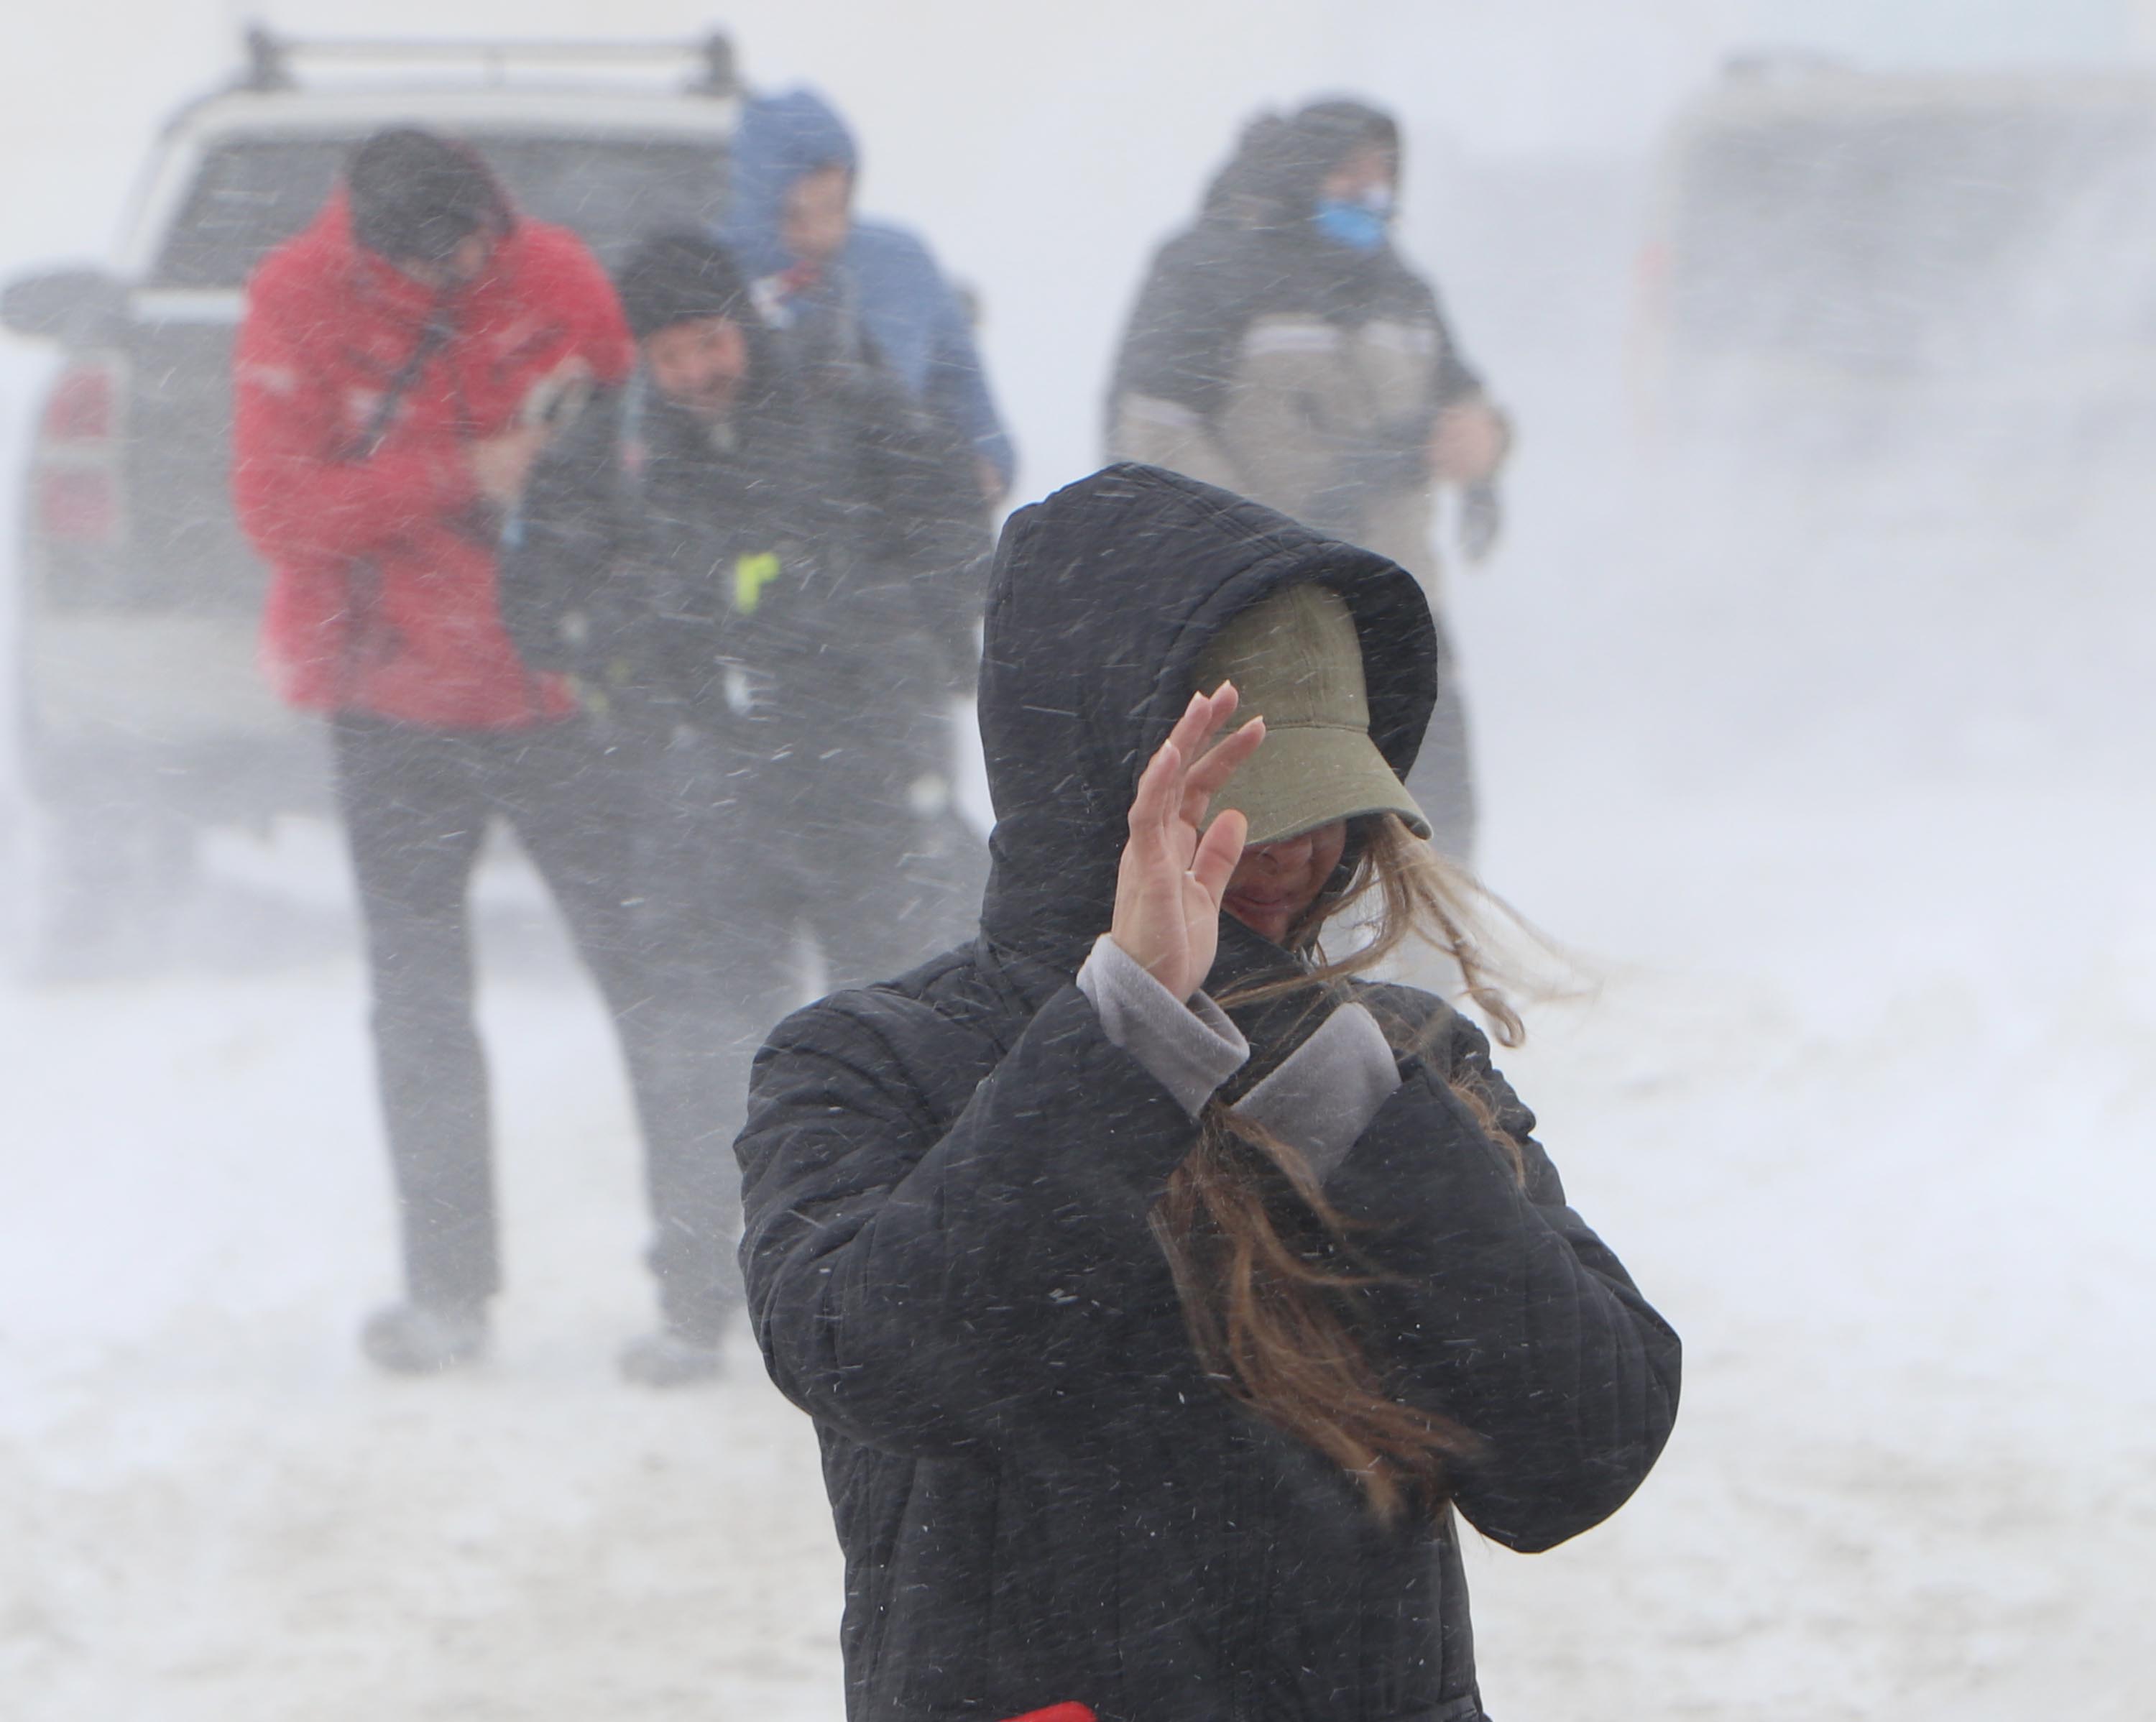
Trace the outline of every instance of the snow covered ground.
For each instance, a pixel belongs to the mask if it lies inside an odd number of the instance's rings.
[[[2145,739],[2132,732],[2150,614],[2124,571],[2148,521],[2112,517],[2093,542],[2020,543],[1933,522],[1918,564],[1897,528],[1844,526],[1775,547],[1707,521],[1671,537],[1666,558],[1543,556],[1576,530],[1536,525],[1530,473],[1512,559],[1458,594],[1491,779],[1489,875],[1603,977],[1598,995],[1537,1012],[1532,1043],[1507,1061],[1582,1205],[1686,1334],[1686,1408],[1663,1467],[1613,1524],[1546,1557],[1475,1555],[1486,1692],[1499,1717],[2143,1718],[2156,1703],[2139,1630],[2156,1501],[2147,1153],[2156,1113],[2156,920]],[[467,1380],[384,1382],[354,1358],[352,1324],[388,1286],[389,1220],[348,954],[0,999],[13,1139],[0,1180],[0,1709],[40,1722],[273,1716],[836,1718],[836,1568],[807,1424],[767,1387],[745,1339],[721,1390],[665,1399],[619,1385],[611,1350],[644,1319],[633,1139],[598,1012],[558,954],[517,925],[513,889],[485,1009],[496,1062],[512,1283],[495,1362]],[[2007,669],[2051,654],[2082,663],[2083,680],[2015,683]],[[233,892],[224,907],[235,948],[270,906]],[[2009,625],[2075,591],[2071,620]]]
[[[1489,1700],[1500,1717],[2147,1717],[2156,1708],[2140,1626],[2156,1500],[2149,1337],[2156,1262],[2145,1223],[2156,1123],[2156,885],[2147,866],[2156,743],[2146,680],[2156,611],[2138,578],[2156,510],[2061,479],[1981,486],[1948,470],[1849,479],[1780,502],[1641,486],[1603,562],[1521,547],[1517,581],[1461,589],[1496,802],[1487,872],[1601,970],[1601,995],[1538,1020],[1539,1037],[1508,1061],[1581,1207],[1624,1252],[1687,1339],[1686,1406],[1667,1457],[1635,1504],[1605,1529],[1533,1562],[1492,1552],[1475,1571]]]
[[[1686,1402],[1669,1454],[1635,1502],[1604,1529],[1532,1560],[1471,1546],[1486,1694],[1500,1722],[1600,1722],[1608,1717],[2130,1722],[2156,1714],[2143,1625],[2156,1512],[2150,1143],[2156,1140],[2155,595],[2145,579],[2156,505],[2128,488],[1891,471],[1763,499],[1637,468],[1614,434],[1624,213],[1577,177],[1507,182],[1511,249],[1440,252],[1455,311],[1527,432],[1502,560],[1451,582],[1487,783],[1486,875],[1601,979],[1594,995],[1531,1012],[1531,1045],[1506,1060],[1573,1192],[1687,1339]],[[744,1334],[718,1390],[664,1398],[619,1385],[612,1353],[648,1320],[634,1139],[598,1010],[513,871],[495,880],[484,1012],[495,1076],[510,1277],[494,1361],[465,1380],[386,1382],[357,1360],[355,1324],[391,1287],[390,1216],[335,845],[307,829],[218,847],[218,887],[168,974],[0,994],[0,1716],[31,1722],[738,1718],[836,1722],[838,1570],[808,1424],[771,1391]],[[1086,352],[1012,367],[1022,422],[1092,421]]]

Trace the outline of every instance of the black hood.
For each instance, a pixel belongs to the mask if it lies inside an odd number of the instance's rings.
[[[1336,98],[1311,103],[1291,116],[1260,115],[1245,129],[1235,153],[1207,188],[1200,218],[1259,229],[1292,228],[1307,221],[1317,208],[1324,179],[1360,150],[1375,146],[1391,157],[1396,184],[1401,167],[1401,139],[1396,121],[1383,111],[1353,99]]]
[[[1292,116],[1261,116],[1247,127],[1235,154],[1209,187],[1198,221],[1161,248],[1128,321],[1113,374],[1107,413],[1111,428],[1122,398],[1134,393],[1176,403],[1210,420],[1220,412],[1243,362],[1242,343],[1252,321],[1268,316],[1319,316],[1350,329],[1381,316],[1423,321],[1438,317],[1433,291],[1390,243],[1364,253],[1326,238],[1312,223],[1323,180],[1359,148],[1375,146],[1399,159],[1399,136],[1389,116],[1361,103],[1340,100],[1312,104]]]
[[[1404,779],[1419,751],[1436,694],[1435,635],[1427,602],[1416,579],[1388,558],[1317,532],[1270,508],[1178,474],[1140,464],[1110,466],[1012,516],[998,547],[986,617],[978,714],[996,820],[983,929],[995,943],[1074,969],[1111,918],[1116,870],[1138,775],[1189,701],[1196,661],[1233,616],[1283,588],[1317,581],[1338,590],[1353,612],[1363,645],[1374,742]]]

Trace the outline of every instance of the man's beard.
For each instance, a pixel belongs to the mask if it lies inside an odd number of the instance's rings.
[[[721,388],[707,388],[689,396],[669,396],[675,406],[708,427],[721,424],[728,419],[739,391],[737,384],[730,383]]]

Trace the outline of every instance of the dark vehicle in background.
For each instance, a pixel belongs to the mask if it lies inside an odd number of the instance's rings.
[[[16,961],[34,971],[85,943],[111,943],[125,925],[146,929],[186,893],[203,829],[223,823],[255,825],[326,806],[326,758],[315,726],[276,704],[255,664],[255,636],[267,574],[243,538],[227,497],[232,414],[229,365],[245,280],[261,256],[313,218],[353,142],[387,124],[413,123],[468,139],[486,157],[524,212],[576,229],[610,266],[646,231],[717,219],[738,103],[727,40],[659,44],[297,43],[254,33],[248,74],[233,87],[186,106],[163,130],[110,268],[62,270],[18,279],[0,296],[0,319],[13,334],[58,342],[64,361],[40,407],[29,446],[12,590],[15,736],[24,802],[8,821],[7,916]]]
[[[2156,438],[2156,79],[2110,72],[1876,76],[1827,63],[1768,59],[1742,62],[1676,122],[1663,151],[1649,242],[1643,254],[1634,354],[1646,424],[1677,450],[1721,450],[1799,470],[1930,455],[2011,467],[2146,459]]]

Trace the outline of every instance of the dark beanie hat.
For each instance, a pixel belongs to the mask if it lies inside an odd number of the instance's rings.
[[[747,288],[737,264],[726,247],[703,234],[687,229],[660,234],[645,240],[622,268],[616,282],[624,315],[634,336],[639,341],[675,322],[715,316],[746,323],[756,321]]]
[[[469,147],[418,128],[380,131],[357,145],[346,163],[346,181],[353,237],[361,246],[387,257],[435,262],[447,259],[466,237],[482,228],[506,229],[510,216],[504,194],[482,160]]]

